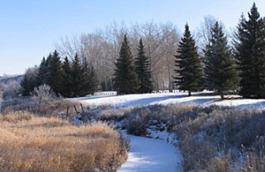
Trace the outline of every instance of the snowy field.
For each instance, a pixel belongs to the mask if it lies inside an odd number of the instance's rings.
[[[168,93],[170,92],[146,94],[138,94],[117,96],[114,92],[101,92],[103,93],[98,93],[94,96],[83,97],[71,99],[69,100],[81,103],[85,106],[111,106],[108,108],[118,108],[141,107],[151,105],[170,105],[168,104],[187,105],[202,106],[204,107],[214,105],[223,106],[227,106],[245,109],[257,109],[261,110],[265,109],[265,99],[243,99],[236,95],[226,96],[228,99],[224,100],[220,100],[220,96],[209,95],[209,92],[192,93],[194,95],[188,98],[187,93],[180,92]],[[164,136],[167,136],[161,140],[155,139],[157,137],[156,133],[151,133],[151,138],[133,136],[129,135],[131,147],[127,162],[122,165],[118,172],[159,172],[163,171],[170,172],[178,172],[182,171],[181,162],[182,157],[179,149],[173,146],[173,144],[167,143],[168,139],[166,138],[169,133],[165,132]],[[160,133],[159,138],[164,135]]]
[[[161,104],[162,105],[176,104],[181,105],[209,106],[213,105],[224,106],[228,106],[241,108],[246,109],[261,109],[259,110],[265,109],[265,99],[242,99],[238,96],[232,95],[234,96],[226,96],[231,99],[224,100],[220,100],[220,96],[204,95],[210,92],[205,92],[195,93],[190,97],[187,96],[187,93],[180,92],[170,93],[163,93],[141,94],[125,95],[121,96],[117,96],[112,92],[104,92],[100,94],[99,93],[95,96],[91,96],[71,99],[72,101],[76,101],[83,104],[83,105],[96,106],[109,105],[117,108],[136,107],[140,107],[144,106]]]

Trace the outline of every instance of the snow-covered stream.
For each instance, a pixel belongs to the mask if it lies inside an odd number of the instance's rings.
[[[163,171],[168,172],[180,172],[182,171],[181,164],[181,156],[182,158],[180,151],[177,150],[177,148],[163,140],[156,139],[136,136],[128,135],[128,137],[130,141],[130,150],[128,160],[122,166],[118,171],[119,172],[159,172]]]
[[[219,96],[210,95],[204,94],[208,92],[194,93],[193,96],[187,97],[187,93],[176,92],[174,93],[138,94],[117,96],[113,93],[109,94],[84,97],[69,99],[71,101],[80,103],[86,106],[96,107],[105,106],[109,106],[110,110],[134,107],[141,107],[153,105],[167,105],[171,104],[182,105],[192,105],[205,107],[213,105],[222,106],[228,106],[245,109],[256,109],[265,110],[265,99],[244,99],[234,95],[228,96],[232,99],[222,100],[221,101]],[[165,131],[163,132],[155,132],[152,128],[148,131],[152,138],[140,137],[128,135],[131,147],[128,159],[117,172],[182,172],[182,156],[180,150],[172,144],[169,144],[173,141],[177,141],[177,138],[173,137]],[[80,120],[78,119],[76,123]]]

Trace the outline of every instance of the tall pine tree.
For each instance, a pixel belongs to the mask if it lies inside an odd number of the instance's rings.
[[[97,80],[96,76],[95,71],[92,65],[89,64],[86,58],[83,58],[82,64],[81,67],[82,72],[81,77],[82,83],[81,81],[80,90],[80,96],[84,96],[89,94],[93,94],[96,90],[97,84]]]
[[[71,87],[72,97],[79,97],[81,96],[80,91],[83,83],[82,78],[82,66],[79,58],[77,54],[76,54],[74,58],[72,63],[71,76],[70,76],[72,81],[71,82]]]
[[[58,95],[62,92],[63,88],[63,74],[62,65],[59,54],[57,51],[54,51],[51,57],[48,62],[48,74],[47,83],[52,89],[56,94],[57,95]]]
[[[248,21],[242,16],[236,35],[235,44],[235,54],[238,62],[240,73],[240,93],[243,97],[254,98],[265,98],[265,22],[260,15],[257,8],[254,3],[251,10],[248,14]]]
[[[185,27],[185,31],[184,35],[179,44],[179,47],[177,53],[175,62],[176,64],[176,70],[177,75],[175,78],[176,82],[175,82],[179,89],[181,90],[188,91],[189,96],[191,96],[191,92],[194,91],[198,91],[202,89],[202,78],[203,74],[202,69],[202,64],[198,54],[196,45],[194,40],[190,32],[189,27],[187,24]]]
[[[234,59],[233,59],[230,47],[228,45],[227,38],[224,33],[222,27],[217,21],[211,31],[211,38],[205,50],[205,66],[206,84],[208,89],[216,91],[221,97],[223,99],[226,92],[235,90],[237,87],[237,80],[238,82],[236,68]]]
[[[128,94],[137,93],[138,88],[137,77],[135,70],[132,53],[131,52],[128,41],[127,37],[125,34],[121,47],[119,55],[119,57],[116,62],[115,65],[114,82],[114,86],[118,94]]]
[[[151,77],[150,64],[149,58],[145,55],[143,42],[142,39],[140,39],[138,49],[138,55],[135,61],[135,65],[136,73],[137,74],[139,87],[138,90],[139,93],[151,93],[153,89]]]
[[[42,59],[40,66],[39,64],[39,70],[37,78],[38,86],[40,85],[47,84],[47,80],[49,79],[47,79],[49,76],[48,61],[50,60],[52,55],[50,54],[46,60],[45,57]]]
[[[72,90],[72,84],[71,65],[69,61],[68,57],[65,57],[64,61],[62,65],[63,74],[62,79],[63,77],[63,88],[61,94],[65,97],[72,97],[73,94],[71,90]]]

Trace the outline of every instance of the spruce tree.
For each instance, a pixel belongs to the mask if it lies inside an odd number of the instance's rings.
[[[235,42],[235,55],[238,62],[240,73],[240,93],[243,97],[254,98],[265,98],[265,21],[260,15],[256,6],[254,2],[251,10],[248,14],[248,19],[246,19],[242,16],[241,20],[237,29],[236,37]]]
[[[238,82],[236,68],[234,59],[233,59],[230,47],[228,45],[227,38],[224,33],[223,30],[222,25],[221,27],[217,21],[216,23],[212,29],[211,34],[211,39],[210,39],[208,44],[205,49],[205,66],[206,84],[208,89],[216,91],[221,97],[223,99],[226,92],[235,90],[237,87],[237,80]]]
[[[143,42],[142,39],[140,39],[138,49],[138,55],[135,61],[135,67],[138,80],[139,87],[138,90],[139,93],[151,93],[153,89],[152,84],[150,67],[150,63],[149,58],[145,55]]]
[[[84,57],[83,62],[81,67],[82,69],[81,82],[82,84],[80,86],[80,96],[85,96],[89,94],[94,94],[94,93],[96,90],[97,84],[97,80],[95,72],[93,66],[89,64],[85,58]]]
[[[188,91],[189,96],[191,96],[191,92],[194,91],[198,91],[202,89],[202,79],[203,75],[202,68],[202,64],[198,54],[196,45],[194,40],[190,32],[189,27],[187,24],[185,27],[185,32],[183,37],[179,43],[179,47],[177,53],[175,62],[176,64],[176,70],[177,75],[175,78],[175,82],[179,89],[181,90]]]
[[[23,96],[30,96],[35,87],[39,86],[38,85],[38,68],[36,67],[32,68],[31,68],[26,71],[24,76],[22,80],[20,86],[21,84],[21,92]]]
[[[65,57],[63,64],[62,63],[63,77],[62,75],[63,80],[62,85],[63,85],[63,89],[61,93],[64,97],[72,97],[71,85],[72,83],[71,69],[71,65],[68,59],[68,57]]]
[[[50,60],[51,56],[51,54],[50,54],[47,59],[47,61],[44,56],[43,58],[40,65],[39,66],[39,70],[37,78],[38,86],[40,85],[47,84],[47,80],[49,79],[47,79],[49,75],[48,66],[48,61]]]
[[[72,89],[71,88],[72,95],[70,96],[75,97],[79,97],[81,96],[80,91],[82,87],[83,82],[82,79],[82,66],[80,60],[78,56],[78,54],[76,54],[73,60],[72,65],[71,72],[71,76],[70,76],[72,81],[70,86]]]
[[[52,89],[56,94],[57,96],[62,92],[63,86],[63,73],[62,66],[61,62],[60,57],[57,51],[54,51],[49,61],[48,62],[48,74],[47,83]]]
[[[137,76],[135,70],[133,59],[133,57],[130,49],[128,40],[126,35],[125,34],[121,47],[119,55],[119,57],[115,63],[114,81],[114,86],[118,94],[128,94],[137,93],[138,87],[137,80]]]

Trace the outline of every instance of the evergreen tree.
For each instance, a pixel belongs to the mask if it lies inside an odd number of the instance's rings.
[[[231,51],[228,45],[227,38],[224,33],[223,30],[222,25],[221,27],[217,21],[216,23],[212,29],[211,34],[211,38],[205,50],[205,64],[206,84],[208,89],[212,90],[217,91],[220,95],[222,99],[224,98],[224,94],[228,91],[234,90],[236,89],[238,79],[237,78],[237,74],[236,69],[235,62],[232,56]]]
[[[51,54],[50,54],[47,59],[47,61],[44,56],[41,63],[39,66],[39,70],[37,78],[38,86],[45,84],[47,84],[47,79],[49,75],[48,66],[48,61],[50,60],[51,56]]]
[[[50,86],[57,96],[62,92],[63,88],[63,73],[62,66],[61,62],[60,57],[57,51],[54,51],[51,57],[48,62],[48,73],[47,84]]]
[[[98,80],[97,77],[96,72],[93,66],[91,65],[89,69],[90,73],[89,74],[90,83],[89,87],[90,86],[89,90],[89,94],[94,94],[97,89],[98,84]]]
[[[64,97],[72,97],[72,93],[71,89],[72,83],[71,69],[71,65],[68,59],[68,57],[65,57],[64,61],[62,65],[63,74],[62,79],[63,77],[63,89],[61,93]]]
[[[76,54],[74,58],[72,63],[72,67],[70,75],[72,81],[71,84],[71,85],[72,90],[71,88],[72,95],[70,96],[74,97],[78,97],[81,96],[80,91],[82,87],[83,82],[82,79],[82,66],[79,58],[77,54]]]
[[[235,55],[238,62],[240,73],[240,93],[243,97],[254,98],[265,98],[265,21],[260,15],[256,6],[254,2],[251,10],[248,14],[248,21],[242,16],[236,35],[235,44]]]
[[[32,68],[31,68],[27,70],[22,81],[21,82],[21,91],[23,96],[30,96],[35,87],[39,86],[38,85],[38,79],[37,81],[38,75],[38,68],[36,67]]]
[[[202,79],[203,75],[202,68],[202,64],[198,54],[196,44],[195,46],[195,41],[192,36],[190,32],[189,27],[187,24],[185,27],[185,31],[184,35],[179,44],[179,47],[177,53],[175,62],[176,64],[176,70],[177,76],[175,77],[176,83],[180,90],[188,91],[189,96],[191,96],[191,92],[194,91],[198,91],[202,89]]]
[[[114,82],[114,86],[118,94],[129,94],[136,93],[138,89],[137,78],[137,77],[134,66],[132,53],[131,52],[128,41],[127,37],[125,34],[121,47],[119,55],[119,57],[116,62],[115,65]]]
[[[140,93],[151,93],[153,89],[152,84],[151,75],[149,58],[145,55],[143,41],[142,43],[142,39],[140,39],[138,49],[138,55],[136,59],[135,64],[136,73],[138,78],[138,82],[139,86],[138,91]]]
[[[84,96],[90,94],[94,94],[95,91],[97,86],[97,80],[95,72],[93,66],[88,64],[87,60],[84,58],[83,60],[82,69],[81,82],[82,80],[80,87],[80,91],[79,95],[82,96]]]

